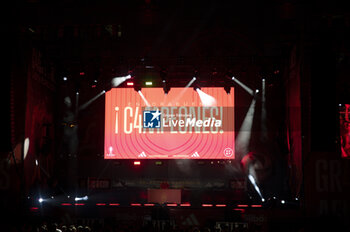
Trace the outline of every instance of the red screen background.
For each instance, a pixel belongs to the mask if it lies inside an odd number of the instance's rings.
[[[162,133],[139,133],[139,128],[133,128],[132,133],[125,133],[123,129],[125,122],[127,126],[135,122],[134,119],[136,108],[138,108],[138,117],[142,117],[142,107],[146,107],[146,104],[138,92],[131,88],[114,88],[106,93],[105,110],[105,136],[104,155],[105,159],[234,159],[234,130],[226,131],[222,133],[171,133],[167,130]],[[166,96],[162,88],[143,88],[142,93],[151,106],[166,106],[170,105],[175,106],[202,106],[200,96],[191,88],[172,88]],[[213,87],[209,88],[201,88],[202,91],[216,99],[216,106],[229,107],[234,107],[234,89],[231,87],[231,94],[227,94],[224,88]],[[231,119],[229,123],[234,124],[234,112],[232,109],[226,117]],[[124,119],[124,111],[125,107],[132,107],[132,116],[128,113]],[[228,149],[229,153],[224,154],[224,149]],[[116,126],[118,126],[118,130],[116,134]],[[118,117],[118,123],[115,122]],[[139,126],[142,126],[142,120]]]

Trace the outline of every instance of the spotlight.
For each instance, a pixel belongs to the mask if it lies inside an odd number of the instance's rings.
[[[103,89],[102,93],[106,93],[105,89],[104,91]]]
[[[265,200],[266,199],[262,198],[262,202],[265,202]]]
[[[165,80],[163,80],[163,89],[165,94],[168,94],[169,90],[170,92],[170,88],[165,82]]]
[[[51,199],[54,199],[54,196],[51,196]]]
[[[285,204],[285,200],[281,200],[281,203],[284,204]]]
[[[190,82],[193,87],[193,88],[196,92],[199,88],[199,91],[201,89],[198,82],[200,80],[196,77],[193,77],[191,81]]]
[[[167,81],[165,79],[161,81],[164,83]]]
[[[259,93],[259,89],[257,89],[256,88],[255,93]]]
[[[196,77],[193,77],[187,84],[185,87],[186,88],[190,87],[196,80]]]
[[[81,200],[87,201],[88,200],[88,196],[83,196],[85,197],[75,197],[75,199],[73,200],[78,201],[83,201]]]
[[[111,82],[113,87],[117,87],[118,86],[128,79],[132,78],[133,77],[129,74],[130,75],[118,77],[114,77]]]
[[[147,86],[152,86],[153,83],[150,81],[146,81],[145,84]]]
[[[141,163],[140,161],[134,161],[134,166],[138,166],[142,164]]]
[[[132,82],[127,82],[127,86],[133,86],[135,84]]]
[[[67,81],[69,79],[67,77],[63,77],[63,81]]]
[[[136,87],[134,84],[134,90],[137,92],[141,91],[141,87],[136,85]]]
[[[169,93],[170,89],[169,87],[164,87],[163,89],[165,94],[167,95]]]
[[[38,200],[40,204],[41,203],[44,201],[43,198],[39,198]]]
[[[343,104],[339,104],[339,107],[343,106],[341,105]]]
[[[37,167],[38,165],[38,160],[36,158],[35,163]]]
[[[225,90],[227,94],[230,94],[231,87],[229,86],[224,86],[224,90]]]
[[[262,81],[265,82],[265,79],[263,77]]]
[[[76,92],[76,95],[79,95],[79,92]]]
[[[96,88],[97,86],[97,84],[98,80],[96,79],[95,78],[91,84],[91,88]]]
[[[234,81],[239,85],[251,95],[254,96],[254,91],[246,85],[233,76],[232,79]]]

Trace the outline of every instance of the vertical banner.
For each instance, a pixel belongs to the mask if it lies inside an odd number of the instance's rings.
[[[344,105],[340,105],[339,108],[339,114],[340,118],[339,120],[340,126],[339,124],[340,133],[341,157],[344,158],[350,158],[350,122],[349,118],[350,114],[350,104],[346,104]]]
[[[55,90],[53,71],[43,64],[43,59],[41,53],[36,49],[32,50],[31,62],[28,69],[27,88],[26,102],[25,131],[25,138],[27,138],[29,143],[29,149],[27,154],[24,158],[24,162],[25,174],[27,186],[29,186],[40,178],[40,170],[38,166],[40,165],[47,170],[51,170],[45,166],[49,163],[43,161],[52,153],[53,137],[53,94]],[[35,164],[38,159],[38,165]]]
[[[289,73],[287,77],[288,82],[286,92],[286,104],[287,126],[286,124],[287,132],[287,142],[289,153],[289,164],[291,168],[290,173],[290,184],[289,184],[292,189],[294,195],[297,196],[300,194],[303,176],[302,163],[302,150],[301,127],[301,104],[300,73],[300,59],[297,55],[297,50],[295,46],[291,53],[292,53],[288,69],[289,69]]]
[[[323,223],[336,223],[330,220],[336,219],[338,224],[340,222],[345,225],[350,226],[348,218],[350,217],[350,202],[349,198],[350,190],[349,186],[350,180],[350,160],[336,157],[336,153],[318,152],[312,152],[307,154],[308,160],[304,165],[305,175],[305,207],[307,216],[320,217],[325,217],[329,218],[329,221]]]

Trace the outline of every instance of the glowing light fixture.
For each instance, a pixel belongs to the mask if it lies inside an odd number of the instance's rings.
[[[139,161],[134,161],[134,165],[137,166],[141,165],[141,162]]]

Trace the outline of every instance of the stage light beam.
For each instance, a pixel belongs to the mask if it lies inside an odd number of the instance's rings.
[[[254,187],[257,192],[263,201],[263,199],[264,199],[258,186],[256,183],[255,179],[254,179],[253,175],[249,174],[248,177],[248,178]]]
[[[30,142],[29,138],[25,138],[23,148],[23,159],[25,159],[28,153],[29,149]]]
[[[241,154],[241,155],[245,155],[249,151],[248,147],[250,142],[251,134],[255,110],[255,105],[256,101],[257,100],[253,99],[250,105],[246,115],[244,119],[240,129],[237,135],[236,142],[237,152]]]
[[[196,80],[198,78],[194,77],[190,80],[190,82],[184,87],[186,88],[190,87]]]
[[[196,77],[194,77],[186,84],[185,88],[183,88],[179,94],[175,98],[173,101],[176,102],[183,96],[187,89],[187,88],[191,87],[192,84],[196,81]]]
[[[104,90],[102,91],[94,97],[79,107],[79,110],[82,110],[86,108],[93,102],[101,96],[107,92]]]
[[[117,77],[113,78],[111,82],[112,82],[112,86],[115,87],[119,86],[121,84],[125,81],[131,78],[131,75],[126,75],[128,76]]]
[[[250,88],[237,79],[238,78],[232,77],[233,82],[234,81],[239,85],[251,95],[253,96],[254,95],[254,91]]]
[[[150,107],[151,106],[140,90],[138,92],[141,97],[146,105],[146,106]]]
[[[208,107],[212,106],[216,106],[216,102],[217,103],[215,98],[205,93],[201,90],[198,88],[196,88],[196,92],[197,92],[201,100],[203,106]]]

